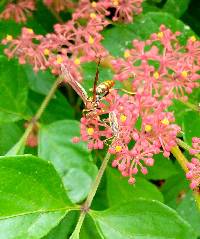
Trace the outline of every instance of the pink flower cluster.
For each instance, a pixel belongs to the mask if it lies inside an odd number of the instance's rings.
[[[132,19],[132,13],[141,13],[141,0],[127,1],[123,0],[117,1],[108,1],[106,0],[92,3],[88,0],[83,0],[78,3],[77,7],[72,15],[72,20],[69,21],[63,24],[56,24],[54,27],[55,33],[50,33],[45,36],[35,34],[32,29],[22,28],[22,34],[15,40],[10,34],[1,42],[9,47],[5,50],[5,54],[10,58],[17,57],[20,64],[30,63],[33,67],[34,71],[43,70],[50,68],[53,74],[61,74],[61,65],[67,66],[72,76],[79,80],[81,79],[81,75],[79,72],[81,63],[95,60],[100,57],[105,57],[108,53],[106,49],[102,46],[101,42],[103,38],[100,32],[110,23],[104,18],[110,14],[109,9],[114,7],[116,11],[115,15],[112,19],[118,20],[122,19],[126,22]],[[17,4],[9,3],[8,6],[2,14],[3,18],[8,18],[15,13],[15,18],[19,17],[18,21],[26,21],[25,13],[29,13],[27,9],[35,10],[34,0],[18,0]],[[49,6],[55,8],[56,11],[60,11],[67,7],[71,7],[75,6],[70,1],[62,0],[52,0],[50,1],[43,1]],[[80,21],[85,19],[85,23],[81,24]]]
[[[106,17],[110,17],[114,21],[118,21],[127,23],[133,21],[133,15],[141,14],[142,10],[142,4],[143,0],[101,0],[97,2],[95,1],[91,2],[88,0],[80,0],[76,10],[74,14],[74,18],[76,19],[81,18],[86,19],[95,18],[97,17],[103,19]]]
[[[108,54],[104,47],[101,45],[102,35],[98,32],[103,29],[101,25],[98,21],[91,20],[84,26],[80,25],[79,23],[72,20],[64,24],[56,24],[54,27],[56,33],[51,33],[44,36],[35,34],[32,29],[27,28],[23,27],[21,35],[16,40],[10,35],[3,39],[2,44],[9,46],[4,51],[9,58],[16,57],[19,59],[20,64],[30,63],[33,67],[34,71],[43,70],[50,68],[53,74],[60,74],[61,65],[66,65],[70,70],[70,72],[76,79],[81,80],[81,75],[79,72],[80,64],[84,62],[93,61],[100,56],[102,57]]]
[[[192,158],[191,162],[187,164],[188,170],[189,170],[186,176],[188,180],[191,180],[190,187],[193,189],[200,185],[200,160],[196,157],[194,158]],[[192,148],[189,153],[196,156],[200,154],[200,138],[194,137],[192,140]]]
[[[81,0],[76,3],[70,0],[43,0],[44,4],[53,11],[58,12],[70,9],[76,10],[73,14],[73,20],[82,19],[93,19],[97,18],[102,20],[106,17],[110,17],[113,21],[118,21],[127,23],[133,21],[133,15],[141,14],[142,10],[142,4],[143,0],[104,0],[94,1],[90,2],[90,0]],[[35,10],[35,6],[36,0],[18,0],[15,2],[9,2],[6,6],[2,13],[1,12],[0,18],[5,19],[13,19],[17,22],[23,22],[23,23],[27,21],[27,16],[31,15],[31,12]]]
[[[113,61],[113,65],[116,72],[115,79],[122,82],[131,80],[131,91],[136,92],[144,93],[155,96],[158,100],[169,100],[174,98],[178,98],[183,100],[187,100],[186,93],[191,93],[193,88],[199,87],[198,79],[200,74],[196,73],[200,70],[200,42],[193,36],[189,38],[186,45],[182,46],[179,42],[178,36],[180,35],[180,32],[173,33],[171,30],[162,25],[160,28],[160,32],[152,34],[151,38],[146,41],[141,41],[135,40],[132,42],[133,48],[125,50],[124,57],[126,59],[118,59]]]
[[[32,15],[32,11],[34,11],[36,7],[35,6],[35,0],[17,0],[16,3],[12,2],[9,2],[6,6],[2,13],[0,15],[0,19],[6,19],[4,20],[12,19],[16,21],[18,23],[24,23],[27,21],[27,17],[31,15]]]
[[[107,143],[109,146],[109,152],[114,155],[114,159],[112,163],[113,167],[117,167],[123,176],[129,177],[129,184],[135,183],[135,175],[139,170],[145,175],[148,171],[146,166],[153,166],[154,162],[154,155],[162,152],[164,157],[169,157],[171,149],[175,146],[178,133],[181,131],[180,127],[174,123],[175,120],[172,112],[168,112],[168,108],[172,103],[172,99],[176,98],[186,100],[186,93],[191,93],[193,88],[198,87],[198,81],[199,61],[200,57],[199,53],[200,42],[193,37],[190,38],[185,46],[180,45],[178,37],[180,33],[175,33],[161,25],[159,32],[151,36],[150,40],[144,41],[133,40],[133,49],[126,50],[124,54],[124,59],[116,59],[112,62],[115,70],[115,80],[121,81],[125,86],[129,84],[131,86],[127,90],[127,94],[121,95],[119,91],[111,89],[108,95],[104,97],[97,103],[98,107],[94,107],[92,117],[91,110],[82,117],[81,122],[81,140],[88,142],[88,149],[102,149]]]

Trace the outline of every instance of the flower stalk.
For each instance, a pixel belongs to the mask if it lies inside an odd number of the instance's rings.
[[[82,209],[80,215],[80,216],[74,231],[70,238],[71,239],[78,239],[79,237],[80,231],[86,215],[87,215],[88,212],[92,203],[94,197],[97,191],[98,187],[100,183],[105,170],[109,161],[111,155],[109,154],[111,153],[107,153],[105,157],[99,170],[95,180],[93,184],[86,200],[82,206],[81,209]]]
[[[173,155],[177,160],[180,165],[186,173],[189,171],[187,167],[188,162],[189,163],[185,156],[182,153],[178,146],[174,146],[171,150],[171,152]],[[194,189],[193,194],[198,208],[200,211],[200,195],[198,191],[196,190],[198,189]]]
[[[62,81],[62,78],[60,77],[59,76],[52,86],[49,92],[40,106],[34,117],[33,117],[29,123],[29,124],[21,138],[18,142],[6,155],[10,155],[23,153],[24,147],[28,137],[31,132],[32,131],[35,124],[38,121],[45,110],[48,104],[52,98],[56,90]]]

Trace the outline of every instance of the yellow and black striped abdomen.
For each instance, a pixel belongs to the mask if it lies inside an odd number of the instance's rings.
[[[107,92],[114,86],[115,82],[112,80],[108,80],[104,82],[103,82],[98,85],[96,89],[96,93],[99,95],[103,94]]]

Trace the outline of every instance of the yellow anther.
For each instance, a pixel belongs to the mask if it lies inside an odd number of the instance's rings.
[[[163,118],[165,119],[161,120],[161,123],[165,125],[169,125],[169,120],[167,118]]]
[[[74,62],[76,65],[80,65],[81,62],[79,58],[76,58],[74,61]]]
[[[12,41],[13,39],[12,35],[7,35],[6,38],[7,41]]]
[[[44,55],[48,56],[50,54],[50,50],[46,48],[44,51]]]
[[[159,74],[157,71],[155,73],[154,71],[153,77],[156,79],[158,79],[160,75]]]
[[[91,136],[92,135],[94,134],[94,129],[92,128],[87,128],[87,134]]]
[[[148,132],[152,131],[152,126],[148,124],[146,124],[145,127],[145,131]]]
[[[120,152],[122,149],[123,148],[119,145],[118,144],[115,148],[116,153],[117,152]]]
[[[121,115],[120,116],[120,120],[121,122],[125,122],[127,118],[127,116],[123,114]]]
[[[187,71],[182,71],[181,74],[182,77],[186,78],[188,75]]]
[[[90,35],[88,42],[90,43],[88,44],[93,44],[94,42],[94,38],[91,36]]]
[[[90,18],[95,19],[96,18],[96,14],[94,13],[90,13]]]
[[[63,58],[61,56],[57,56],[57,58],[56,62],[59,64],[61,64],[63,62]]]
[[[127,48],[127,50],[125,50],[124,54],[124,58],[126,58],[130,57],[130,52]]]
[[[164,35],[163,32],[160,32],[157,34],[158,38],[162,39]]]
[[[27,28],[27,31],[31,34],[33,34],[33,30],[31,28]]]
[[[191,36],[189,39],[193,42],[197,41],[196,40],[196,37],[195,36]]]
[[[119,1],[118,0],[114,0],[112,1],[114,6],[118,6],[119,5]]]
[[[91,4],[93,8],[95,8],[97,4],[97,3],[93,1]]]

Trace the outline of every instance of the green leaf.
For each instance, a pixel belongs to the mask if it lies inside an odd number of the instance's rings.
[[[177,18],[180,18],[184,13],[187,9],[189,5],[190,1],[191,0],[178,0],[180,1],[174,0],[167,0],[167,1],[164,6],[162,10],[166,12],[168,12],[173,15]]]
[[[72,143],[72,138],[80,135],[79,124],[77,121],[69,120],[64,120],[62,121],[58,121],[47,126],[42,127],[40,131],[39,138],[39,156],[43,158],[51,161],[60,175],[63,179],[65,183],[66,189],[70,198],[74,202],[80,202],[85,198],[89,191],[92,182],[97,172],[97,167],[93,164],[91,154],[87,148],[85,143],[81,143],[75,144]],[[79,178],[79,172],[81,176]]]
[[[93,218],[90,217],[90,215],[87,215],[85,219],[82,227],[81,230],[80,234],[79,239],[89,239],[93,238],[98,239],[103,239],[103,235],[99,232],[101,231],[97,231],[97,228],[94,222]]]
[[[23,68],[14,61],[9,61],[4,57],[0,57],[0,92],[1,90],[0,99],[0,123],[12,122],[25,118],[24,111],[25,111],[27,95],[28,90],[26,76],[23,70]]]
[[[167,205],[173,208],[176,208],[180,203],[182,199],[182,195],[183,196],[186,194],[189,189],[189,184],[187,180],[186,179],[184,172],[183,171],[178,174],[174,175],[167,179],[161,189],[162,192],[164,196],[165,202]]]
[[[1,194],[0,201],[0,239],[19,239],[23,238],[30,239],[36,239],[40,238],[46,234],[61,221],[66,214],[73,206],[65,193],[63,185],[56,171],[51,164],[51,163],[30,155],[23,155],[25,156],[0,157],[0,190]]]
[[[193,228],[199,237],[200,235],[200,213],[193,196],[191,191],[187,193],[185,197],[177,208],[177,212],[188,222],[190,223],[190,224]]]
[[[163,202],[163,197],[159,190],[156,188],[157,187],[143,178],[137,177],[135,185],[132,185],[128,184],[128,182],[127,178],[122,177],[118,171],[118,170],[110,168],[108,168],[107,171],[107,195],[110,207],[112,205],[119,204],[130,201],[131,200],[140,198],[149,199],[154,199]]]
[[[200,129],[199,124],[200,126],[200,114],[197,112],[192,111],[188,111],[184,116],[183,121],[183,129],[184,135],[183,133],[184,141],[186,141],[190,146],[192,142],[192,138],[196,136],[196,137],[200,137]]]
[[[125,239],[137,239],[141,238],[150,239],[167,239],[171,238],[178,239],[188,239],[195,238],[194,233],[190,225],[187,223],[173,210],[161,203],[156,201],[143,200],[134,200],[130,203],[126,204],[120,204],[120,206],[116,206],[104,211],[91,211],[90,214],[96,222],[97,226],[103,235],[105,239]]]
[[[4,155],[16,142],[17,144],[17,142],[21,136],[23,132],[21,128],[15,123],[7,123],[9,124],[4,124],[0,126],[0,155]]]
[[[62,120],[67,118],[69,119],[73,118],[74,114],[74,110],[65,97],[59,92],[57,92],[54,98],[50,101],[42,115],[40,119],[40,123],[48,124],[58,120]],[[44,96],[43,96],[32,91],[29,91],[29,95],[27,105],[27,113],[29,116],[29,118],[33,117],[37,111],[44,99]]]
[[[32,90],[37,93],[38,93],[42,94],[47,95],[52,86],[53,82],[55,81],[55,77],[48,71],[42,71],[34,72],[31,65],[24,65],[24,69],[27,76],[29,87]]]
[[[149,38],[151,34],[159,31],[160,24],[163,24],[168,27],[174,31],[178,31],[182,32],[180,39],[184,42],[189,36],[194,35],[194,32],[186,25],[182,22],[176,19],[171,15],[167,13],[159,12],[149,12],[146,14],[142,15],[136,19],[133,24],[123,25],[118,25],[114,26],[110,29],[106,29],[103,33],[105,40],[104,38],[103,44],[107,49],[113,56],[123,56],[125,49],[132,47],[131,41],[135,39],[140,39],[145,40]]]
[[[155,180],[166,179],[170,177],[175,174],[177,174],[177,171],[174,165],[170,159],[169,158],[165,158],[162,154],[157,154],[159,155],[154,155],[155,162],[153,167],[148,167],[148,173],[145,177],[145,178]]]
[[[41,239],[66,239],[70,237],[71,233],[72,233],[76,223],[77,219],[77,213],[74,211],[70,211],[66,216],[58,225],[49,232],[50,233]]]

